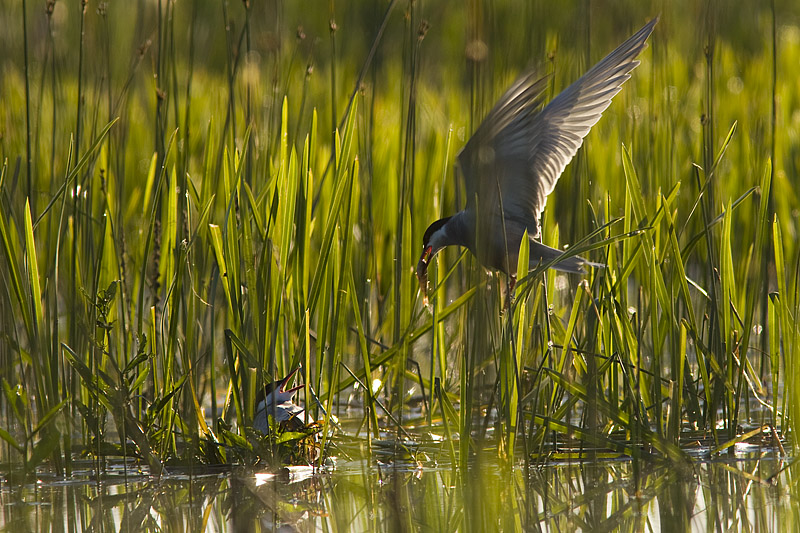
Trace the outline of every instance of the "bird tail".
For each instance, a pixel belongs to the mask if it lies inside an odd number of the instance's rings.
[[[530,240],[529,263],[530,268],[534,268],[540,264],[547,263],[564,255],[562,251],[545,245],[537,241]],[[592,262],[578,256],[570,256],[557,261],[550,267],[556,270],[568,273],[582,274],[586,273],[586,266],[592,266],[598,268],[604,268],[605,264]]]

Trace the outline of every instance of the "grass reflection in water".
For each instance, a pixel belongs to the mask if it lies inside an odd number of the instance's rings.
[[[595,462],[555,463],[531,469],[527,476],[523,467],[506,468],[493,461],[491,454],[484,454],[465,472],[442,466],[404,462],[377,464],[365,460],[341,461],[336,468],[319,471],[293,468],[268,475],[244,469],[222,472],[204,468],[163,477],[159,482],[131,474],[126,484],[120,467],[111,468],[100,481],[79,476],[67,482],[43,476],[37,484],[15,487],[3,486],[0,524],[5,530],[76,531],[316,531],[573,531],[687,531],[692,530],[787,531],[798,522],[791,503],[797,490],[787,491],[800,472],[798,466],[777,460],[772,453],[753,450],[733,456],[700,462],[682,471],[667,465],[636,465],[629,460]]]

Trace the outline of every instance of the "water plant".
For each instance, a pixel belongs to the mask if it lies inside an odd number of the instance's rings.
[[[129,5],[50,2],[31,19],[30,1],[0,6],[4,75],[0,83],[0,276],[1,458],[5,471],[27,476],[43,465],[67,475],[83,453],[102,471],[111,456],[137,457],[155,474],[168,464],[230,462],[225,448],[245,442],[258,387],[300,365],[306,385],[299,395],[321,426],[320,451],[338,450],[344,435],[362,437],[369,450],[379,438],[439,443],[463,479],[488,447],[510,464],[618,456],[633,457],[636,470],[649,461],[689,465],[688,447],[700,442],[716,455],[756,437],[773,446],[789,443],[796,417],[800,252],[797,246],[797,89],[785,75],[800,58],[797,25],[777,22],[793,5],[744,5],[760,31],[742,27],[714,1],[687,25],[688,2],[653,7],[625,2],[625,16],[597,15],[591,7],[471,3],[446,14],[433,5],[407,2],[333,4],[324,16],[284,2],[230,4],[154,2]],[[413,272],[421,235],[429,221],[464,205],[462,185],[451,169],[458,150],[504,87],[531,61],[550,74],[547,91],[552,95],[659,10],[663,18],[639,67],[561,179],[542,221],[544,243],[608,265],[585,278],[528,268],[523,245],[513,305],[502,313],[504,278],[485,273],[468,254],[447,250],[431,267],[431,310],[423,308]],[[521,46],[510,46],[509,35],[520,35]]]

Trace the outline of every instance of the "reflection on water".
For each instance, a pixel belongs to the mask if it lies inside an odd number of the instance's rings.
[[[776,459],[774,452],[752,452],[696,464],[684,469],[644,462],[610,461],[510,468],[501,466],[487,454],[462,472],[437,465],[427,452],[424,461],[372,462],[339,459],[337,465],[319,473],[307,468],[285,469],[272,474],[236,469],[171,472],[158,482],[120,464],[109,468],[99,479],[79,472],[67,481],[41,476],[39,482],[18,486],[2,482],[0,527],[8,531],[404,531],[571,531],[575,530],[608,531],[791,531],[797,524],[798,502],[795,481],[799,466]]]

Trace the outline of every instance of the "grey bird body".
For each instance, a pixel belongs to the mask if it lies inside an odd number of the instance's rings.
[[[306,424],[306,415],[303,408],[293,403],[293,398],[298,390],[302,388],[302,384],[292,387],[287,387],[298,369],[294,369],[283,379],[268,384],[257,394],[253,424],[253,428],[265,434],[270,432],[268,417],[272,416],[277,424],[289,424],[289,429],[298,429]]]
[[[658,21],[656,17],[557,96],[547,105],[542,107],[547,78],[535,78],[531,72],[519,78],[497,102],[459,154],[457,163],[466,182],[467,204],[464,210],[430,225],[423,239],[423,251],[416,269],[421,289],[426,294],[427,268],[433,256],[446,245],[467,246],[483,265],[515,277],[520,243],[526,230],[529,240],[530,268],[562,256],[562,252],[540,243],[540,215],[563,170],[575,155],[592,126],[596,124],[639,62],[636,58],[646,46],[646,41]],[[572,255],[555,263],[551,268],[572,273],[583,273],[585,265],[603,266]]]

